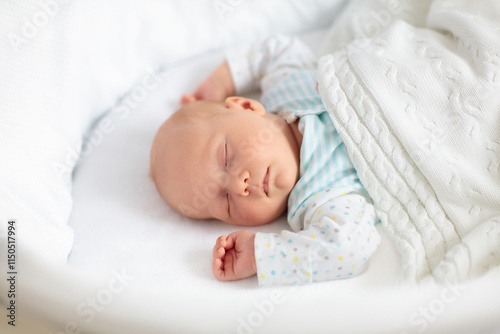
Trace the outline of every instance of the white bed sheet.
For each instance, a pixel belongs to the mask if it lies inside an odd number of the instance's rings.
[[[143,101],[139,94],[127,97],[131,102],[140,102],[124,119],[112,116],[110,128],[99,141],[99,131],[93,135],[97,144],[89,146],[89,152],[75,171],[73,194],[75,203],[69,224],[75,231],[74,246],[69,258],[69,264],[74,270],[72,275],[88,277],[89,281],[80,294],[71,296],[76,309],[61,313],[60,319],[52,319],[59,327],[71,320],[90,331],[116,333],[130,332],[157,333],[383,333],[491,333],[499,328],[496,316],[500,307],[499,270],[494,270],[479,280],[457,287],[423,283],[419,288],[402,286],[398,281],[399,257],[379,226],[383,240],[366,273],[352,279],[297,286],[258,288],[256,277],[234,282],[218,282],[211,273],[211,250],[217,237],[241,228],[214,221],[199,221],[183,218],[163,203],[148,175],[150,146],[157,128],[178,106],[178,100],[182,93],[191,91],[223,58],[222,53],[208,53],[189,60],[156,77],[160,85],[147,91]],[[129,280],[124,288],[89,321],[89,313],[76,312],[77,306],[100,293],[117,272],[125,273]],[[273,223],[248,229],[254,231],[275,232],[289,228],[283,216]],[[305,41],[317,49],[325,31],[306,34]],[[429,317],[423,312],[430,309]]]

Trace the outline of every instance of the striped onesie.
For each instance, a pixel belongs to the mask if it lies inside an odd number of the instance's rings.
[[[288,199],[288,223],[293,231],[283,231],[279,234],[271,233],[256,233],[255,249],[259,286],[305,283],[351,277],[364,272],[368,258],[375,252],[381,238],[373,225],[378,219],[346,151],[344,145],[329,116],[316,89],[315,71],[316,59],[310,49],[297,39],[274,35],[250,50],[231,52],[227,59],[238,95],[258,89],[262,91],[261,101],[268,112],[276,113],[292,124],[299,118],[298,128],[303,136],[300,152],[300,176]]]

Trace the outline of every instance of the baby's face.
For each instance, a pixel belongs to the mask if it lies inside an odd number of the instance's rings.
[[[202,101],[194,102],[177,112],[187,115],[197,107],[193,121],[187,121],[185,117],[172,117],[164,123],[158,132],[152,150],[152,176],[162,197],[177,211],[192,218],[205,219],[215,218],[231,224],[242,225],[258,225],[270,222],[278,217],[286,210],[288,197],[299,177],[299,146],[289,125],[279,116],[266,113],[261,104],[254,100],[237,97],[232,97],[221,103]],[[196,117],[200,110],[207,116]]]

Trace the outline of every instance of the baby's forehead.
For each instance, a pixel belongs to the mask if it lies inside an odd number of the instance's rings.
[[[206,110],[194,110],[193,112],[185,111],[171,116],[171,120],[168,121],[170,125],[164,130],[169,131],[173,131],[177,133],[177,135],[196,135],[201,134],[218,127],[217,120],[224,115],[222,111]]]
[[[210,126],[210,120],[204,117],[196,115],[190,115],[190,117],[173,118],[169,125],[169,126],[165,128],[165,131],[170,132],[168,136],[171,139],[168,141],[178,141],[180,140],[190,142],[193,137],[198,137],[206,133]]]
[[[210,118],[219,114],[220,114],[223,109],[221,107],[223,103],[216,101],[196,101],[181,107],[174,113],[180,116],[191,117],[194,119],[203,119]]]

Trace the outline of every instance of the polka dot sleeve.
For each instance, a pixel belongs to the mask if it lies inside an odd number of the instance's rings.
[[[374,226],[376,218],[373,206],[361,195],[356,193],[346,193],[338,197],[331,198],[325,190],[307,200],[304,207],[304,224],[303,229],[297,232],[283,231],[279,234],[257,233],[255,241],[255,252],[260,286],[309,283],[313,282],[354,277],[363,272],[366,268],[368,260],[375,251],[380,241],[380,237]]]

